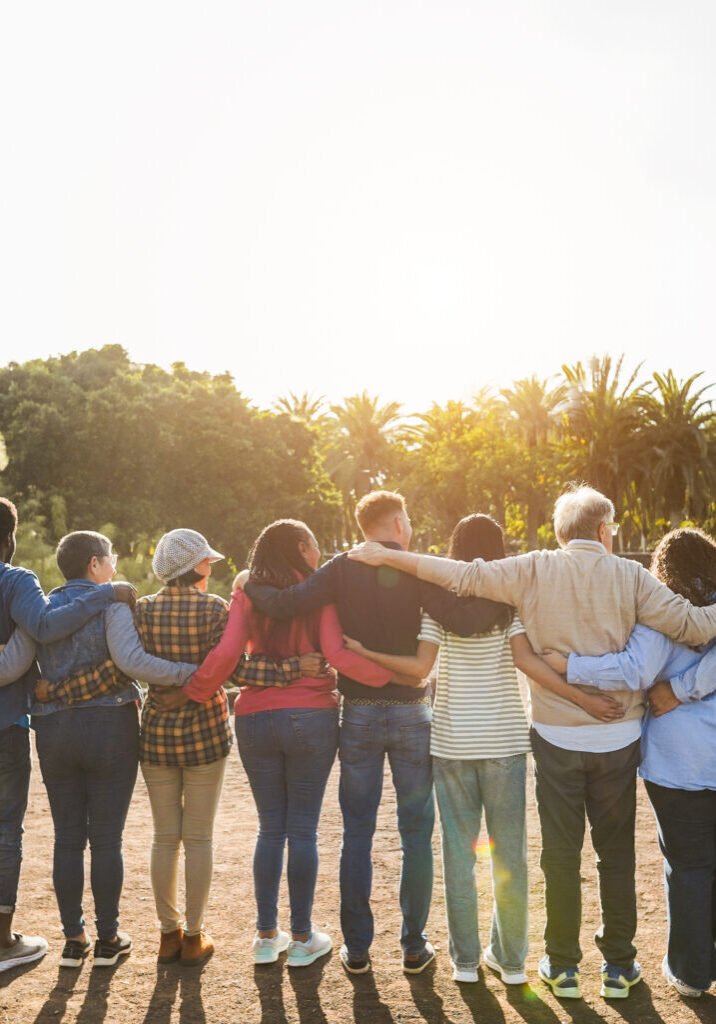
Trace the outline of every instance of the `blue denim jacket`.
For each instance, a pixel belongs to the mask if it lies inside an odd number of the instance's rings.
[[[44,595],[37,576],[28,569],[0,562],[0,643],[7,642],[16,624],[22,626],[35,640],[47,644],[69,635],[94,615],[106,608],[114,601],[114,591],[110,584],[94,585],[94,589],[78,595],[79,599],[70,605],[65,601],[56,606]],[[16,683],[0,688],[0,731],[17,722],[29,711],[33,684],[38,675],[34,664]]]
[[[110,657],[106,639],[104,611],[101,611],[70,635],[53,643],[40,643],[37,647],[37,657],[43,677],[54,683],[97,665]],[[77,597],[83,596],[82,591],[91,592],[99,588],[98,584],[82,579],[69,581],[51,592],[48,597],[52,607],[60,607],[75,601]],[[117,693],[94,698],[83,703],[82,707],[99,706],[115,706],[135,701],[141,697],[141,689],[134,683]],[[73,707],[57,701],[44,704],[36,702],[32,704],[31,716],[42,716]]]

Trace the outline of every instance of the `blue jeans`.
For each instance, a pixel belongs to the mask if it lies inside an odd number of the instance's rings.
[[[716,978],[716,830],[716,791],[708,790],[689,791],[664,787],[645,780],[645,785],[657,820],[659,843],[663,855],[668,921],[667,957],[670,969],[678,979],[698,989],[707,990]]]
[[[0,913],[11,914],[15,911],[22,855],[23,820],[27,806],[30,776],[30,751],[29,730],[22,726],[12,725],[0,731]]]
[[[484,807],[490,854],[493,891],[493,911],[490,942],[495,959],[509,972],[522,972],[528,949],[528,899],[525,806],[526,754],[519,754],[507,757],[467,760],[433,759],[436,796],[440,814],[444,878],[450,957],[459,968],[475,968],[479,962],[481,950],[478,928],[475,874],[476,850]]]
[[[298,934],[312,931],[311,917],[318,867],[317,829],[326,785],[335,757],[338,739],[338,709],[286,708],[236,716],[235,723],[239,753],[250,783],[258,814],[259,827],[254,854],[253,868],[258,930],[273,930],[278,924],[278,893],[283,864],[284,848],[288,840],[288,859],[287,876],[291,917],[291,931]]]
[[[373,940],[374,926],[370,903],[372,876],[371,849],[382,792],[384,760],[387,754],[396,793],[398,826],[401,841],[402,857],[399,897],[402,914],[401,946],[407,956],[418,955],[426,944],[425,930],[432,895],[433,867],[431,839],[434,823],[434,808],[431,760],[429,751],[432,710],[427,704],[378,706],[343,704],[339,744],[341,767],[339,796],[343,819],[343,838],[340,862],[341,922],[345,943],[351,956],[357,958],[366,956]]]
[[[120,895],[123,883],[122,834],[138,770],[138,718],[136,705],[132,703],[114,707],[75,708],[35,719],[36,741],[40,766],[50,805],[55,831],[53,881],[65,937],[73,937],[83,932],[85,924],[82,905],[84,882],[84,851],[89,838],[91,853],[91,886],[95,905],[97,936],[103,940],[112,940],[117,934]]]

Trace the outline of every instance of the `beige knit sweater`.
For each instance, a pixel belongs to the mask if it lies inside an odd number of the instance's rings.
[[[463,562],[423,555],[418,557],[418,576],[464,595],[478,595],[514,605],[535,651],[551,648],[565,654],[595,655],[622,650],[637,621],[682,642],[696,646],[716,635],[716,605],[697,609],[658,581],[637,562],[611,555],[599,542],[576,540],[563,549],[536,551],[502,560]],[[579,707],[530,682],[533,720],[546,725],[595,725],[595,721]],[[629,691],[612,692],[627,708],[625,719],[639,717],[643,711],[643,696]]]

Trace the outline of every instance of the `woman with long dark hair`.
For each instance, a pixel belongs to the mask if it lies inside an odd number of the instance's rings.
[[[450,953],[454,981],[476,982],[481,950],[477,917],[477,897],[474,873],[483,808],[488,832],[494,899],[490,945],[484,951],[484,960],[509,985],[527,981],[524,966],[528,946],[527,923],[528,900],[525,813],[526,752],[530,749],[529,733],[515,670],[515,665],[533,679],[603,720],[617,719],[624,711],[615,701],[606,702],[569,686],[532,651],[523,626],[511,606],[504,605],[501,619],[490,631],[465,638],[450,633],[424,613],[417,654],[413,657],[391,656],[367,650],[350,639],[346,645],[388,669],[427,676],[439,652],[431,743],[435,788],[440,814],[443,865]],[[502,527],[487,515],[472,514],[459,521],[451,536],[448,557],[462,561],[504,559],[505,555]]]
[[[259,826],[253,865],[258,927],[253,945],[255,963],[273,963],[288,948],[288,966],[305,966],[331,951],[331,937],[313,929],[311,918],[318,864],[317,829],[325,788],[336,753],[338,738],[338,702],[333,673],[299,678],[286,687],[242,686],[235,704],[238,747],[257,807]],[[393,679],[393,674],[346,650],[335,607],[326,606],[308,616],[285,621],[273,620],[255,611],[242,590],[233,593],[228,623],[220,643],[207,657],[187,688],[187,695],[200,701],[232,670],[245,650],[276,660],[320,649],[329,663],[364,684],[380,686]],[[256,540],[249,558],[250,580],[285,588],[309,576],[319,566],[320,552],[315,538],[305,523],[284,518],[267,526]],[[288,846],[288,880],[292,936],[278,928],[278,894],[286,842]]]

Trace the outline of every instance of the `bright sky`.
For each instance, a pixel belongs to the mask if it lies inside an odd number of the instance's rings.
[[[548,376],[566,362],[625,351],[630,368],[646,357],[648,372],[672,367],[681,377],[700,370],[716,382],[716,132],[716,5],[710,0],[503,0],[253,0],[98,3],[48,0],[7,5],[0,40],[2,162],[0,170],[0,363],[120,342],[135,360],[234,373],[238,388],[261,405],[290,390],[338,399],[366,388],[411,411],[530,375]]]

